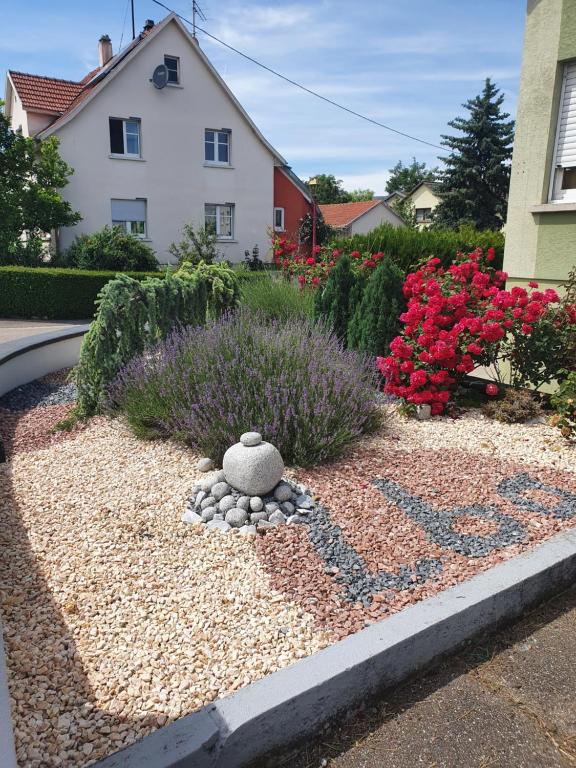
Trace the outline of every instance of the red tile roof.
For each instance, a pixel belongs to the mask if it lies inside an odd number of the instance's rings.
[[[9,71],[10,76],[25,110],[34,111],[48,112],[60,115],[67,111],[72,103],[79,95],[83,88],[82,83],[12,71]]]
[[[319,206],[326,224],[335,228],[341,228],[346,226],[359,217],[377,205],[381,204],[380,200],[365,201],[333,204],[327,204]]]

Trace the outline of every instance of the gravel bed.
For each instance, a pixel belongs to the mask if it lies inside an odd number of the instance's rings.
[[[298,470],[298,479],[313,489],[320,506],[308,516],[312,526],[283,527],[257,539],[256,545],[275,587],[312,613],[320,624],[341,638],[517,554],[576,524],[576,451],[546,424],[504,425],[472,412],[457,420],[445,418],[422,422],[402,418],[392,411],[384,433],[358,444],[344,459],[308,471]]]
[[[218,535],[202,526],[186,526],[179,521],[183,506],[200,474],[194,469],[195,459],[186,449],[167,443],[138,441],[116,422],[96,420],[74,438],[42,450],[16,454],[10,462],[0,467],[0,539],[3,552],[0,562],[0,602],[5,634],[18,756],[21,766],[81,766],[123,747],[159,727],[325,646],[333,638],[313,624],[313,617],[272,587],[249,538],[236,534]]]
[[[76,388],[74,384],[67,381],[68,369],[54,373],[16,388],[0,397],[0,410],[21,411],[39,407],[70,404],[74,402],[76,397]]]

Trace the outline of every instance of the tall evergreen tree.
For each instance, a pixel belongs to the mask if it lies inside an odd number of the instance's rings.
[[[315,298],[315,319],[325,319],[337,336],[345,346],[347,339],[348,325],[360,296],[358,281],[352,270],[350,259],[348,255],[342,255],[331,270],[324,288],[318,291]]]
[[[449,122],[449,126],[462,133],[458,136],[443,136],[443,144],[452,150],[447,158],[441,158],[446,166],[439,176],[441,202],[433,212],[435,226],[443,228],[455,228],[465,223],[471,223],[478,229],[500,229],[505,221],[510,174],[510,164],[514,131],[514,121],[508,120],[509,114],[500,111],[504,97],[488,77],[481,94],[463,104],[470,114],[468,118],[458,117]]]
[[[434,181],[439,168],[427,168],[425,162],[418,162],[414,156],[410,165],[404,165],[401,160],[392,168],[389,171],[390,175],[386,184],[386,189],[387,195],[396,192],[407,193],[418,184],[423,181]]]

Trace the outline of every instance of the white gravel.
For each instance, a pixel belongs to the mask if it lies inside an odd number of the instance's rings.
[[[8,669],[19,763],[27,768],[83,765],[125,746],[160,726],[326,646],[330,636],[314,627],[312,618],[272,589],[249,537],[221,534],[181,523],[180,517],[193,483],[200,477],[191,452],[168,443],[136,441],[120,424],[96,420],[84,433],[49,448],[15,456],[12,462],[0,468],[0,544],[4,550],[0,564],[0,599],[8,657]]]

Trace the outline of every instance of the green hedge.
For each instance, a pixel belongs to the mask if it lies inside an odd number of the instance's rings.
[[[91,271],[63,268],[48,268],[8,266],[0,268],[0,317],[51,319],[81,319],[94,317],[96,297],[103,287],[119,273],[114,272]],[[131,272],[122,273],[139,280],[149,277],[163,277],[165,273]]]
[[[470,226],[465,226],[457,230],[416,230],[405,227],[395,227],[385,223],[369,233],[337,238],[330,241],[330,246],[340,249],[347,253],[356,250],[362,252],[369,251],[373,253],[382,251],[407,274],[422,259],[433,255],[441,259],[442,263],[447,266],[452,262],[457,251],[469,252],[480,246],[484,250],[494,246],[496,253],[494,264],[498,269],[502,267],[504,251],[504,234],[500,231],[479,231]]]

